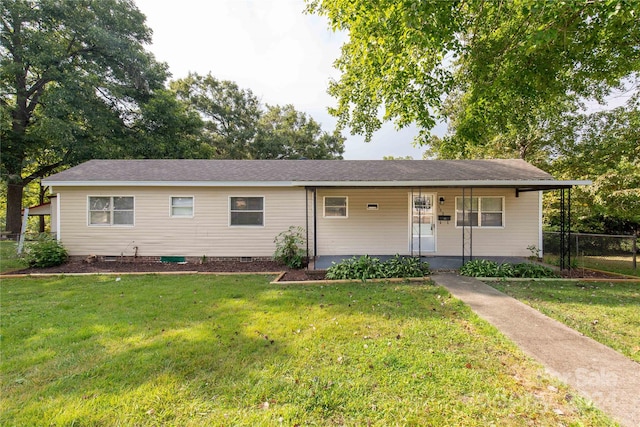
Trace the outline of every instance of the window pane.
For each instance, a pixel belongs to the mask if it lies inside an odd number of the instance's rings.
[[[263,208],[263,198],[261,197],[250,197],[252,198],[248,198],[248,209],[251,210],[262,210]]]
[[[193,215],[193,208],[191,207],[172,207],[172,216],[189,216],[189,217]]]
[[[324,215],[327,217],[347,217],[347,197],[324,197]]]
[[[247,207],[247,203],[246,198],[236,197],[232,197],[231,200],[231,209],[234,210],[246,210],[248,206]]]
[[[326,207],[325,208],[325,216],[346,217],[347,214],[346,207],[332,207],[328,206]]]
[[[172,206],[177,207],[192,207],[193,205],[193,198],[191,197],[172,197]]]
[[[456,215],[456,225],[459,226],[464,226],[462,225],[468,226],[472,225],[473,226],[477,226],[478,224],[478,214],[474,212],[473,214],[469,212],[466,212],[464,216],[464,225],[463,222],[463,213],[461,212],[457,212]],[[470,223],[469,219],[470,217],[471,221]]]
[[[263,210],[263,197],[231,197],[231,210]]]
[[[263,212],[235,212],[231,211],[231,225],[242,225],[263,226]]]
[[[325,207],[346,207],[346,198],[344,197],[326,197],[325,200]]]
[[[90,211],[94,211],[109,210],[110,208],[110,202],[111,198],[109,197],[90,197],[89,200],[89,209]]]
[[[114,211],[113,224],[116,225],[133,225],[134,221],[134,216],[133,211]]]
[[[90,224],[93,225],[110,225],[110,212],[108,211],[93,211],[91,212],[90,213]]]
[[[464,206],[462,202],[463,198],[461,197],[456,197],[457,209],[458,210],[469,210],[473,209],[475,211],[479,210],[478,209],[478,198],[476,197],[471,198],[467,197],[464,198]]]
[[[482,226],[498,226],[496,227],[502,226],[502,214],[500,213],[482,213]]]
[[[414,196],[414,209],[427,210],[431,210],[432,206],[432,200],[431,196]]]
[[[134,201],[133,197],[114,197],[113,200],[114,206],[114,210],[133,210],[134,208]]]
[[[482,212],[502,212],[502,198],[488,197],[482,197]]]

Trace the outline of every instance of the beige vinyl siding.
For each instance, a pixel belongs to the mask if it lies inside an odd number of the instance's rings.
[[[318,255],[354,255],[369,254],[373,255],[394,254],[407,254],[409,241],[408,190],[393,188],[378,188],[374,189],[318,189],[317,207],[318,211],[317,226]],[[336,218],[323,217],[324,206],[323,201],[325,196],[348,196],[348,218]],[[378,210],[368,210],[366,206],[371,203],[378,204]]]
[[[305,190],[301,188],[264,188],[138,187],[105,188],[87,187],[61,187],[55,190],[60,193],[61,211],[60,230],[63,243],[71,255],[134,255],[137,246],[137,256],[178,256],[237,257],[242,256],[265,257],[272,256],[275,249],[273,241],[276,235],[292,226],[305,227]],[[88,226],[87,207],[88,196],[133,196],[135,200],[135,226]],[[264,226],[229,226],[229,199],[233,196],[264,196]],[[170,196],[187,195],[194,197],[194,216],[190,218],[171,218],[170,213]]]
[[[378,255],[409,254],[410,250],[409,208],[410,188],[393,188],[355,189],[318,189],[318,225],[317,234],[319,255]],[[473,190],[473,196],[503,196],[505,201],[504,228],[473,228],[473,254],[492,256],[527,256],[531,253],[526,248],[530,245],[539,245],[539,197],[537,192],[521,193],[519,197],[515,198],[515,189],[498,189],[485,188]],[[455,227],[455,196],[462,196],[462,190],[458,188],[421,188],[422,193],[434,194],[434,216],[436,239],[436,252],[428,255],[459,256],[462,252],[462,228]],[[324,196],[348,196],[348,218],[322,218]],[[451,215],[451,221],[438,221],[437,215]],[[367,203],[378,203],[378,210],[367,210]],[[444,197],[445,201],[441,206],[439,203],[439,197]]]
[[[537,246],[539,241],[539,197],[538,192],[528,192],[522,193],[516,198],[514,188],[500,189],[483,188],[473,190],[473,196],[504,196],[505,200],[504,213],[504,228],[489,228],[473,227],[473,256],[529,256],[530,252],[526,246],[533,245]],[[462,255],[462,228],[455,225],[455,197],[462,197],[462,189],[441,189],[437,197],[445,197],[445,203],[438,206],[439,215],[451,215],[451,222],[437,222],[437,255]],[[469,193],[467,189],[467,198]]]

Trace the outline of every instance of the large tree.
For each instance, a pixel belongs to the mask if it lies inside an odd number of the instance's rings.
[[[258,129],[255,141],[251,146],[252,158],[260,159],[341,159],[344,151],[344,138],[339,132],[335,131],[331,134],[322,130],[320,124],[306,114],[298,111],[291,105],[283,106],[271,106],[267,105],[266,110],[262,115],[258,123]]]
[[[191,72],[187,77],[171,82],[170,86],[180,100],[188,104],[192,110],[198,113],[204,122],[203,144],[207,145],[210,157],[225,159],[296,159],[300,158],[319,159],[341,158],[344,150],[344,139],[337,130],[331,134],[322,130],[320,124],[306,114],[298,111],[291,105],[283,106],[263,106],[255,94],[249,89],[242,89],[234,81],[220,80],[210,74],[204,76]]]
[[[5,0],[0,3],[0,104],[1,108],[0,135],[2,158],[1,169],[2,179],[7,185],[6,228],[14,233],[20,230],[20,213],[24,186],[60,168],[94,157],[119,157],[125,152],[129,126],[139,120],[140,104],[150,100],[155,89],[161,88],[166,78],[166,66],[158,63],[143,47],[150,42],[151,31],[145,24],[145,17],[130,0]]]
[[[631,102],[627,106],[588,114],[581,114],[566,118],[562,123],[552,124],[548,130],[548,138],[555,142],[554,161],[549,165],[549,169],[556,177],[570,179],[591,179],[594,185],[576,188],[573,194],[573,222],[580,231],[627,233],[640,231],[640,112],[637,103]],[[548,218],[549,226],[558,225],[559,219],[552,213]]]
[[[378,1],[356,0],[308,0],[309,10],[327,17],[333,29],[347,31],[350,35],[335,66],[342,72],[339,80],[330,83],[329,92],[339,101],[332,111],[339,119],[339,124],[370,137],[384,120],[392,120],[401,127],[415,122],[421,131],[418,140],[428,146],[426,156],[445,158],[519,157],[551,171],[558,177],[593,179],[596,185],[575,191],[580,205],[590,209],[579,213],[585,229],[605,231],[628,231],[637,224],[638,184],[638,151],[628,147],[637,147],[638,82],[640,70],[640,2],[621,0],[590,1],[586,0],[553,1],[525,0]],[[622,90],[634,96],[625,108],[608,113],[590,114],[586,109],[587,102],[604,102],[610,93]],[[448,120],[449,132],[444,138],[431,135],[430,131],[437,119]]]
[[[204,122],[204,135],[210,148],[210,156],[214,158],[223,158],[244,159],[251,158],[250,145],[254,141],[261,112],[260,102],[250,89],[242,89],[234,82],[226,80],[219,80],[210,73],[205,76],[194,73],[189,73],[188,77],[171,82],[170,86],[180,99],[200,114]]]
[[[309,0],[309,10],[327,17],[333,30],[345,30],[350,35],[335,66],[342,72],[339,80],[330,84],[329,91],[339,102],[333,111],[342,126],[350,125],[354,132],[364,133],[368,139],[384,120],[393,120],[400,128],[414,122],[427,132],[444,115],[443,104],[452,95],[464,98],[466,137],[471,133],[481,134],[485,126],[498,126],[508,131],[526,125],[528,111],[541,107],[563,111],[574,110],[584,98],[602,99],[613,88],[619,87],[626,79],[636,77],[640,68],[640,2],[620,0],[593,1],[581,0],[558,1],[522,0],[457,0],[445,1],[411,0],[400,2],[392,0]],[[428,133],[424,132],[423,141],[428,141]]]

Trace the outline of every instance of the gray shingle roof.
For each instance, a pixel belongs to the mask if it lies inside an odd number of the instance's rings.
[[[64,185],[97,182],[153,182],[157,183],[186,182],[232,183],[237,182],[284,183],[320,183],[324,182],[361,183],[390,183],[397,182],[436,183],[466,181],[518,181],[554,181],[552,176],[522,160],[510,159],[506,160],[285,160],[92,160],[49,177],[45,180],[45,184]]]

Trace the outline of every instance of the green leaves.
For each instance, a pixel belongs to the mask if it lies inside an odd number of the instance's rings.
[[[210,74],[203,76],[193,73],[186,78],[171,82],[171,87],[179,99],[190,105],[191,110],[201,116],[204,122],[204,142],[208,147],[211,157],[227,159],[340,159],[344,150],[344,138],[337,131],[331,134],[322,130],[320,124],[304,113],[297,111],[292,105],[280,106],[266,106],[266,111],[251,90],[239,88],[233,81],[219,80]]]
[[[491,277],[514,278],[538,278],[557,277],[556,273],[551,269],[542,265],[531,263],[523,263],[513,264],[507,263],[499,264],[491,260],[477,259],[465,263],[460,269],[460,274],[465,276],[478,277]]]
[[[434,2],[408,1],[401,3],[390,1],[320,0],[309,2],[309,11],[327,17],[332,29],[348,31],[349,37],[336,64],[342,76],[330,85],[328,92],[337,98],[337,105],[332,111],[338,118],[341,126],[350,126],[353,132],[365,134],[368,140],[384,120],[392,120],[400,127],[413,123],[428,131],[443,113],[446,101],[460,91],[466,94],[466,103],[483,127],[505,132],[508,125],[519,131],[523,127],[517,123],[532,112],[548,110],[570,111],[581,98],[600,99],[627,78],[636,75],[640,67],[640,28],[633,24],[640,14],[640,5],[636,2],[543,2],[528,0],[486,2],[482,0]]]
[[[286,231],[284,231],[277,235],[274,241],[276,248],[274,255],[274,260],[281,262],[288,266],[288,267],[296,269],[301,268],[306,265],[306,252],[304,246],[306,242],[306,238],[304,236],[304,229],[301,227],[296,227],[292,226]]]
[[[430,274],[429,264],[420,260],[420,258],[408,257],[397,255],[383,262],[378,258],[367,255],[359,257],[354,257],[337,264],[334,263],[328,270],[325,277],[330,280],[341,279],[353,279],[365,281],[368,279],[392,278],[423,277]]]
[[[341,159],[344,151],[344,139],[337,130],[331,133],[323,131],[319,123],[304,113],[296,111],[293,105],[279,106],[273,106],[267,105],[266,110],[261,116],[258,123],[258,129],[255,140],[251,146],[252,158],[261,159]]]
[[[42,235],[36,242],[30,244],[27,249],[26,256],[27,263],[32,267],[36,267],[40,268],[49,267],[60,265],[67,261],[68,257],[68,254],[66,250],[60,242],[46,235]]]
[[[223,80],[219,80],[210,74],[203,76],[191,72],[186,78],[171,82],[171,88],[177,95],[179,99],[189,104],[191,108],[203,117],[206,141],[211,146],[213,158],[250,159],[250,145],[255,137],[257,130],[257,124],[260,117],[260,104],[258,99],[251,90],[239,88],[235,82]]]
[[[150,42],[151,31],[145,24],[145,18],[131,1],[123,0],[104,0],[91,2],[10,0],[0,3],[0,96],[1,122],[0,149],[2,153],[2,180],[12,183],[15,189],[7,194],[7,227],[12,230],[20,230],[20,213],[23,186],[56,170],[95,157],[122,157],[127,155],[129,128],[140,116],[140,105],[149,101],[155,90],[161,89],[166,77],[166,65],[158,63],[143,47]]]

